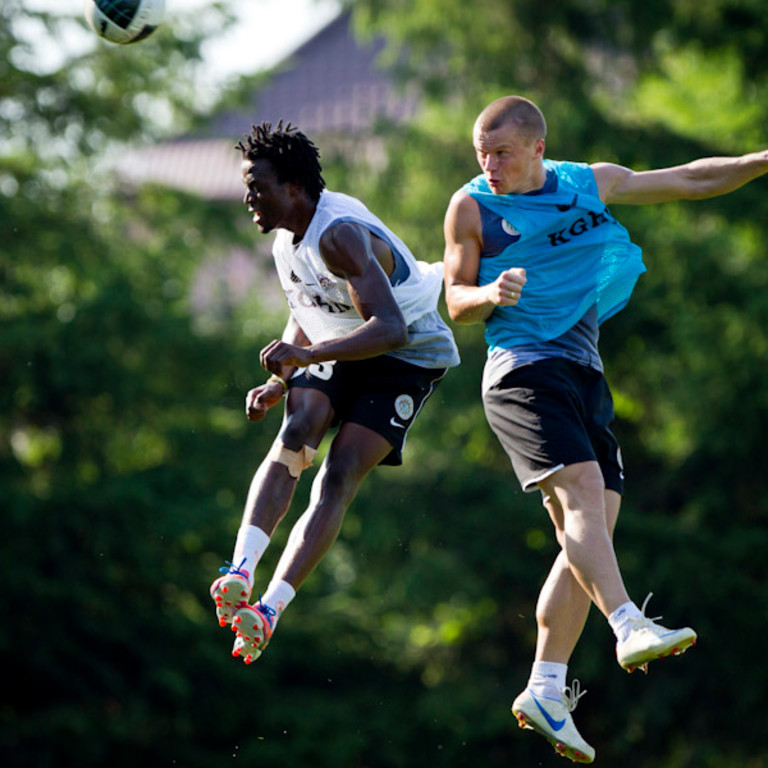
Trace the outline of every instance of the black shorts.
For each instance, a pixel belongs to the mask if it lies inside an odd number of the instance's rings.
[[[540,481],[565,466],[586,461],[597,461],[602,471],[606,488],[622,494],[624,476],[618,442],[609,427],[614,417],[612,397],[605,378],[599,371],[563,358],[549,358],[514,369],[483,396],[486,418],[511,460],[515,472],[524,491],[534,491]]]
[[[313,364],[290,379],[289,386],[317,389],[327,395],[331,402],[335,415],[333,426],[347,422],[362,425],[382,436],[392,445],[393,451],[380,463],[391,465],[402,465],[402,452],[408,431],[424,404],[446,372],[445,368],[429,369],[385,355],[363,360]]]

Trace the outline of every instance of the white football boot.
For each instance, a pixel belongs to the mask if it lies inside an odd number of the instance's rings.
[[[630,632],[623,641],[617,642],[616,649],[617,659],[621,667],[630,673],[638,668],[647,673],[647,665],[651,661],[673,655],[680,655],[697,642],[697,633],[689,627],[678,629],[669,629],[655,622],[662,617],[649,618],[645,616],[645,610],[652,593],[646,597],[641,609],[642,617],[626,619],[630,624]]]
[[[571,714],[575,709],[579,698],[587,692],[580,691],[579,680],[573,680],[572,685],[561,690],[557,689],[560,694],[558,698],[535,695],[528,687],[517,697],[512,706],[512,710],[521,728],[533,730],[545,737],[553,746],[558,754],[571,760],[575,763],[593,763],[596,751],[581,736],[575,726]]]

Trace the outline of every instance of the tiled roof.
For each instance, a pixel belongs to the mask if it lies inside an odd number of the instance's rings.
[[[301,47],[281,66],[265,88],[256,94],[249,108],[224,115],[215,124],[218,135],[238,136],[250,129],[251,124],[266,120],[275,123],[280,117],[293,123],[310,136],[331,132],[363,132],[369,130],[379,116],[398,122],[411,117],[417,106],[416,96],[402,94],[377,64],[377,58],[385,43],[380,38],[365,44],[358,44],[350,27],[351,21],[349,13],[343,13]]]
[[[376,59],[384,44],[381,39],[361,44],[357,42],[350,27],[350,15],[347,11],[338,17],[302,46],[277,69],[265,87],[257,92],[248,107],[226,112],[214,121],[208,133],[213,138],[188,138],[139,150],[129,154],[120,166],[125,179],[135,183],[156,182],[197,194],[210,199],[238,199],[242,194],[239,152],[234,150],[234,143],[256,123],[267,121],[275,123],[281,118],[295,124],[323,148],[322,134],[358,136],[369,132],[378,117],[398,122],[411,118],[418,104],[416,96],[403,94],[377,65]]]
[[[227,139],[196,140],[184,140],[143,148],[126,154],[120,165],[120,173],[127,181],[138,184],[152,182],[168,186],[213,200],[239,199],[244,193],[241,172],[241,153],[235,149],[235,141]]]

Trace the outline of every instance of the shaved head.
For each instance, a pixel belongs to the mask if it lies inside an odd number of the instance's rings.
[[[514,127],[520,136],[530,142],[545,138],[547,131],[546,122],[540,109],[532,102],[522,97],[516,96],[506,96],[491,102],[480,114],[475,122],[474,131],[475,136],[482,133],[487,133],[497,130],[502,127]]]

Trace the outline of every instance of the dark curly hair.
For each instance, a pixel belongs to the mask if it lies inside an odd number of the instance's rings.
[[[315,202],[319,199],[325,185],[319,160],[319,151],[312,141],[289,122],[284,126],[281,119],[274,128],[269,122],[253,125],[250,135],[245,135],[245,142],[241,141],[235,147],[242,152],[243,159],[252,162],[261,159],[270,161],[280,183],[295,183],[302,187]]]

